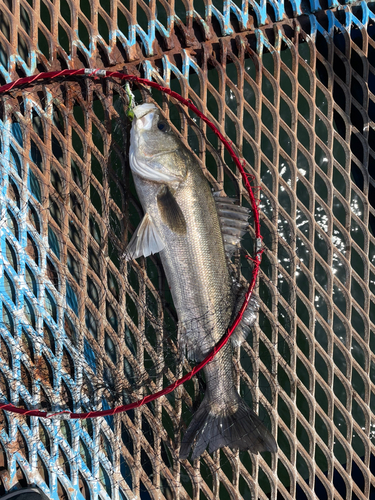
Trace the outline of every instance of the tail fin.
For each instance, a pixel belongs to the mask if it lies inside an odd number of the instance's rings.
[[[208,445],[208,451],[211,453],[222,447],[227,446],[235,449],[246,450],[256,453],[263,451],[277,452],[277,445],[275,439],[259,418],[247,405],[237,393],[238,398],[234,405],[226,405],[220,410],[211,403],[208,397],[204,398],[199,408],[195,414],[183,438],[180,451],[180,459],[188,458],[191,448],[193,452],[191,458],[193,460],[199,457],[205,450]]]

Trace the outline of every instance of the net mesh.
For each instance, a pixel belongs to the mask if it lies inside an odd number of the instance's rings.
[[[179,392],[126,414],[86,421],[46,420],[1,413],[0,475],[2,492],[30,483],[39,485],[51,498],[257,498],[369,498],[375,491],[374,417],[375,283],[374,155],[371,138],[374,134],[374,16],[372,4],[346,5],[289,2],[131,1],[133,2],[3,1],[0,16],[0,79],[2,84],[43,71],[85,67],[116,69],[153,79],[192,100],[236,146],[259,187],[262,230],[265,247],[258,290],[260,301],[259,319],[249,339],[234,356],[238,388],[277,438],[279,454],[256,456],[224,449],[195,462],[178,460],[177,449],[203,381],[193,380]],[[124,112],[126,97],[123,86],[115,81],[87,78],[34,86],[1,97],[1,298],[2,304],[0,378],[1,399],[29,409],[63,410],[106,409],[165,387],[184,371],[175,346],[176,318],[166,293],[158,258],[124,264],[120,256],[141,215],[127,166],[126,147],[129,128]],[[240,179],[223,148],[202,124],[174,110],[165,96],[152,94],[196,153],[213,185],[224,188],[229,196],[243,192]],[[250,231],[242,245],[252,253],[253,235]],[[136,91],[137,102],[150,98],[146,90]]]

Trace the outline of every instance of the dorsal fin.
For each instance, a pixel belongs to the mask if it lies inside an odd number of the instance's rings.
[[[220,196],[220,192],[213,193],[216,204],[216,207],[220,222],[224,243],[225,251],[228,257],[230,258],[240,242],[241,238],[246,232],[248,225],[249,210],[245,207],[240,206],[236,204],[234,199],[226,197]]]

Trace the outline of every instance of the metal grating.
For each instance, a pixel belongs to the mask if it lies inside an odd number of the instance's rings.
[[[37,484],[52,498],[205,498],[364,499],[375,494],[374,406],[375,402],[375,184],[373,143],[375,98],[375,9],[372,3],[338,6],[337,2],[312,2],[302,8],[299,2],[126,1],[80,2],[34,0],[2,2],[0,11],[0,80],[4,83],[45,70],[86,67],[119,69],[154,79],[191,99],[234,142],[261,188],[262,232],[266,248],[259,285],[261,311],[253,336],[236,356],[240,388],[278,438],[279,452],[276,456],[255,456],[223,450],[194,463],[177,460],[182,426],[189,420],[197,384],[192,384],[173,397],[124,415],[84,422],[33,419],[2,414],[0,479],[3,492],[29,482]],[[1,398],[27,408],[80,409],[105,408],[161,388],[182,370],[173,347],[174,318],[168,311],[157,258],[124,266],[120,256],[141,213],[133,193],[126,160],[128,124],[124,116],[125,92],[119,82],[89,79],[36,86],[3,96],[1,112],[1,293],[2,307],[0,375]],[[223,150],[202,126],[202,134],[186,116],[175,111],[164,98],[153,94],[176,126],[180,116],[184,136],[201,159],[214,186],[223,185],[227,192],[240,190]],[[251,235],[243,242],[251,251]],[[161,369],[171,361],[174,370]]]

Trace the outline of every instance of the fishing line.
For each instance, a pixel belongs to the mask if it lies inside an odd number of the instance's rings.
[[[10,404],[0,404],[0,409],[19,414],[29,416],[59,419],[81,419],[110,416],[137,408],[168,394],[184,383],[188,381],[216,356],[220,349],[225,345],[240,322],[251,298],[259,271],[263,250],[258,206],[251,183],[254,178],[245,171],[244,167],[231,144],[211,121],[196,107],[192,101],[183,97],[170,89],[152,81],[132,75],[128,75],[115,71],[110,71],[99,69],[81,69],[77,70],[66,70],[42,73],[29,77],[22,78],[0,87],[0,96],[18,89],[26,89],[32,84],[39,84],[49,82],[64,81],[64,79],[80,76],[95,79],[114,79],[156,89],[180,102],[188,108],[206,124],[218,138],[225,147],[240,173],[249,198],[254,219],[255,245],[255,252],[253,257],[246,257],[253,265],[250,282],[243,303],[232,324],[226,333],[204,360],[197,364],[191,371],[163,389],[148,395],[132,403],[118,406],[112,409],[77,413],[67,410],[55,412],[47,412],[36,410],[29,410]],[[132,111],[132,99],[130,98],[129,107],[130,116]],[[130,91],[128,87],[128,97],[130,97]]]

